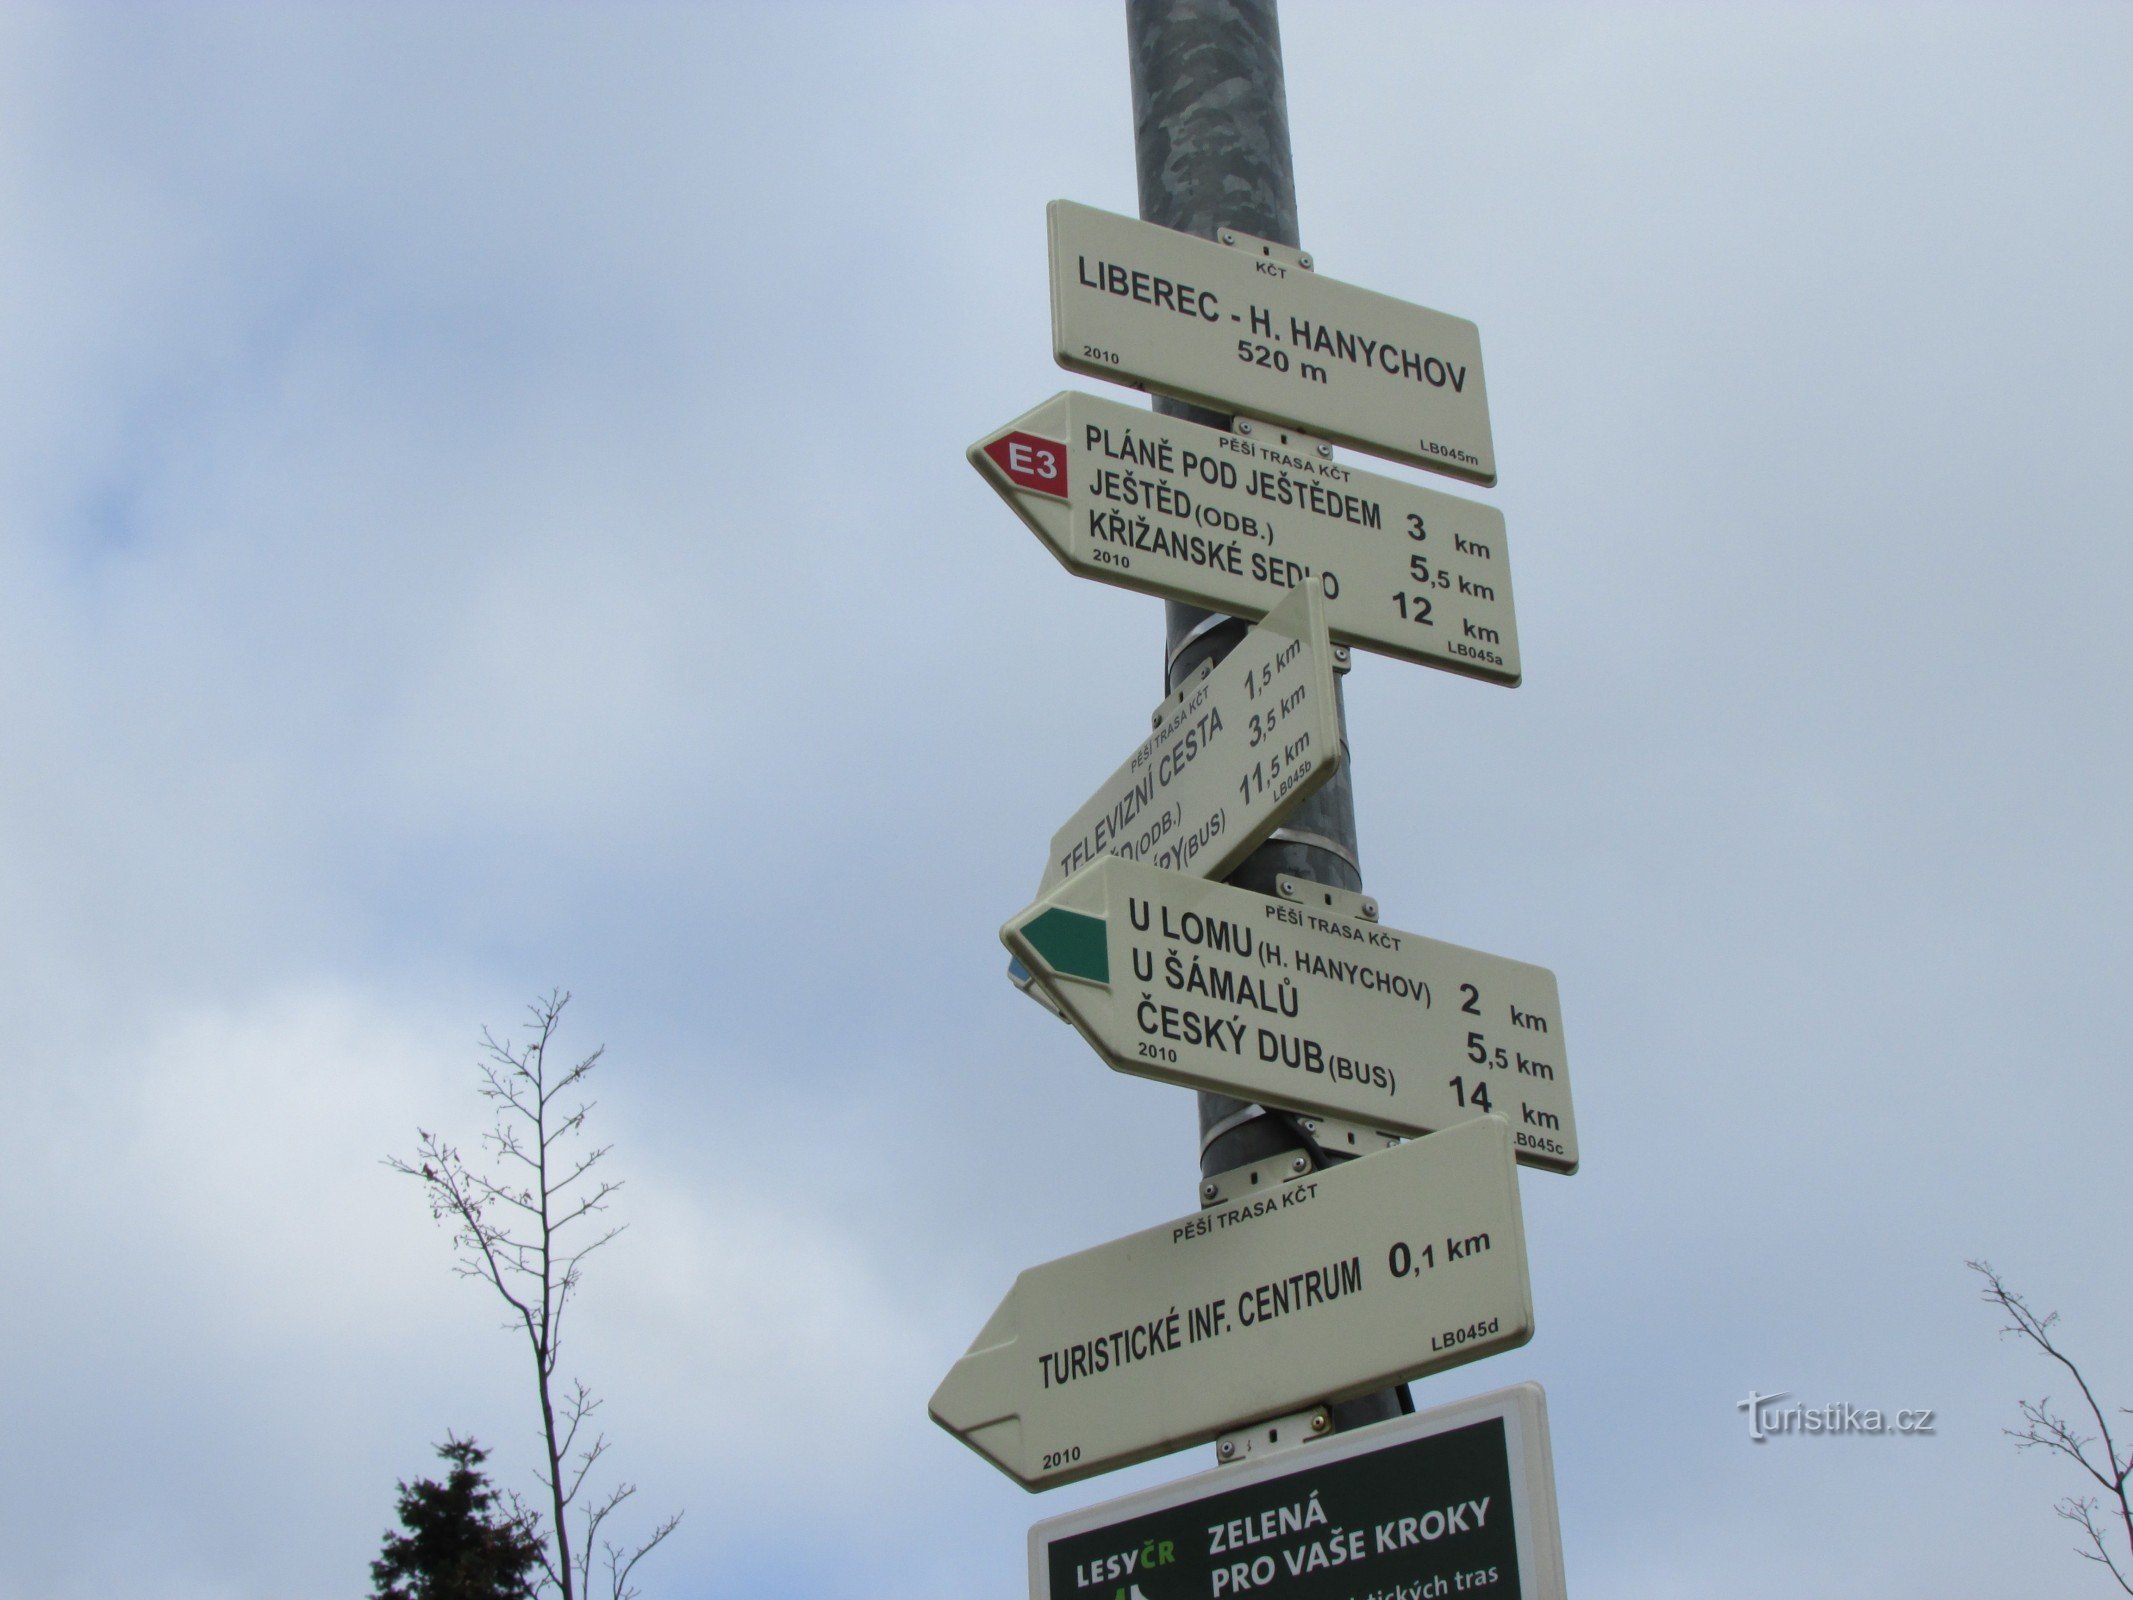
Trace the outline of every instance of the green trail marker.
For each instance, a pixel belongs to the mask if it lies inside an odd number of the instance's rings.
[[[1106,925],[1101,919],[1060,907],[1051,907],[1031,919],[1023,930],[1028,944],[1050,971],[1101,984],[1110,983]]]

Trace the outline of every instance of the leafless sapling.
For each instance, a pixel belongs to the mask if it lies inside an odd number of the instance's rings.
[[[605,1492],[586,1492],[588,1478],[609,1447],[592,1418],[601,1403],[579,1378],[564,1386],[558,1376],[565,1316],[582,1284],[584,1262],[623,1230],[602,1218],[621,1184],[598,1171],[612,1146],[590,1146],[584,1125],[594,1103],[585,1098],[586,1081],[604,1053],[604,1046],[562,1068],[549,1059],[569,994],[553,991],[529,1006],[523,1044],[483,1031],[479,1091],[494,1116],[475,1161],[433,1131],[420,1129],[414,1156],[386,1158],[390,1169],[419,1180],[434,1219],[452,1226],[458,1274],[488,1284],[509,1308],[506,1329],[524,1334],[532,1360],[546,1462],[539,1475],[548,1509],[541,1560],[546,1585],[566,1600],[593,1600],[596,1558],[607,1600],[633,1600],[631,1578],[639,1563],[673,1532],[681,1516],[666,1517],[640,1544],[619,1545],[604,1536],[612,1517],[637,1490],[621,1481]]]
[[[2052,1410],[2050,1398],[2019,1402],[2024,1428],[2006,1430],[2020,1448],[2038,1448],[2070,1458],[2104,1492],[2105,1500],[2087,1493],[2062,1499],[2055,1508],[2059,1516],[2081,1527],[2089,1547],[2076,1546],[2078,1554],[2105,1567],[2125,1592],[2133,1596],[2133,1503],[2129,1503],[2128,1480],[2133,1477],[2133,1451],[2119,1455],[2106,1413],[2077,1364],[2056,1345],[2050,1334],[2059,1313],[2036,1313],[1987,1262],[1972,1260],[1965,1264],[1985,1280],[1982,1298],[2006,1317],[2001,1332],[2025,1338],[2064,1369],[2075,1384],[2097,1432],[2085,1437],[2078,1427]],[[2122,1568],[2114,1551],[2122,1534],[2127,1550],[2127,1565]],[[2101,1462],[2091,1458],[2091,1446],[2100,1446]],[[2120,1407],[2119,1414],[2133,1417],[2133,1408]]]

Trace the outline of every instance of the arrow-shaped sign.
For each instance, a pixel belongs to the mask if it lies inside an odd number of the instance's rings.
[[[1223,877],[1336,771],[1342,758],[1339,717],[1323,606],[1314,590],[1295,590],[1213,668],[1182,686],[1156,710],[1154,731],[1055,835],[1050,845],[1040,895],[1100,855],[1115,854],[1204,877]]]
[[[1336,641],[1495,682],[1517,684],[1520,668],[1503,516],[1494,508],[1322,459],[1310,446],[1285,447],[1275,429],[1246,437],[1076,392],[1063,392],[970,447],[968,458],[1066,567],[1079,575],[1250,619],[1261,618],[1297,587],[1316,587],[1324,599],[1328,629]]]
[[[1027,1488],[1052,1487],[1203,1442],[1244,1423],[1363,1393],[1523,1344],[1531,1335],[1531,1301],[1509,1129],[1500,1119],[1483,1118],[1026,1271],[930,1400],[932,1417]]]
[[[1120,1071],[1402,1133],[1427,1133],[1493,1111],[1509,1120],[1523,1162],[1565,1172],[1576,1170],[1578,1152],[1556,982],[1548,970],[1384,927],[1373,922],[1109,856],[1084,867],[1003,927],[1002,940],[1105,1061]]]

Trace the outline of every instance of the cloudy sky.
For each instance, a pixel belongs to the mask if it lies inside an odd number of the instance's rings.
[[[1206,1466],[1205,1450],[1032,1499],[928,1422],[924,1401],[1020,1268],[1189,1211],[1196,1168],[1190,1096],[1114,1074],[1003,982],[996,926],[1023,905],[1051,832],[1133,745],[1160,690],[1160,605],[1064,575],[961,459],[968,442],[1074,381],[1049,361],[1043,203],[1135,206],[1123,16],[1110,4],[0,8],[0,1216],[0,1597],[48,1600],[361,1593],[400,1479],[452,1428],[526,1486],[535,1444],[524,1358],[385,1156],[426,1126],[472,1137],[475,1041],[552,985],[575,991],[564,1047],[607,1046],[598,1110],[631,1228],[594,1273],[573,1348],[647,1514],[687,1508],[649,1593],[892,1597],[1017,1592],[1028,1521]],[[1475,319],[1482,333],[1527,681],[1513,692],[1366,656],[1348,686],[1364,873],[1390,924],[1551,967],[1560,978],[1585,1168],[1523,1177],[1538,1334],[1528,1348],[1419,1384],[1423,1404],[1532,1378],[1549,1389],[1569,1580],[1581,1596],[1955,1596],[2100,1591],[2049,1507],[2075,1480],[2004,1438],[2018,1399],[2064,1389],[1978,1305],[1963,1259],[1983,1254],[2048,1307],[2109,1394],[2133,1400],[2123,1166],[2133,1102],[2125,1033],[2133,567],[2133,14],[2065,8],[1355,6],[1290,0],[1283,17],[1303,240],[1326,273]],[[1940,1413],[1932,1439],[1748,1439],[1747,1391]]]

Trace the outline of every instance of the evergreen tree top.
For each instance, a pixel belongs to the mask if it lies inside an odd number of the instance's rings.
[[[405,1533],[386,1532],[380,1557],[371,1564],[374,1600],[534,1600],[543,1576],[545,1548],[534,1517],[505,1509],[480,1467],[488,1455],[471,1440],[449,1436],[436,1452],[452,1466],[442,1483],[428,1478],[398,1485],[398,1516]]]

